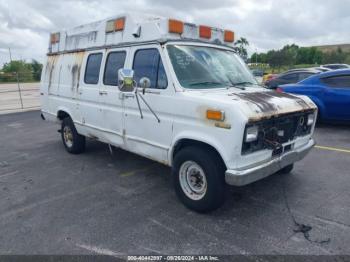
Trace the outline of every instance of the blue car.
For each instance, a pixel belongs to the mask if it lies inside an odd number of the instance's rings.
[[[336,70],[323,73],[312,76],[298,83],[279,86],[277,89],[278,92],[284,92],[309,96],[308,97],[318,106],[319,112],[319,119],[322,121],[341,121],[350,122],[350,69],[346,69],[342,70]]]

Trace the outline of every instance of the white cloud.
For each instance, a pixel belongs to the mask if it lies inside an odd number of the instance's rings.
[[[237,36],[245,36],[251,44],[250,51],[254,52],[256,47],[260,52],[272,48],[279,48],[286,44],[311,45],[317,44],[350,43],[350,37],[349,31],[350,25],[350,0],[342,0],[322,1],[312,0],[223,0],[219,1],[207,0],[136,0],[130,1],[104,0],[62,0],[58,1],[38,0],[20,0],[14,1],[0,0],[0,65],[9,59],[7,51],[10,46],[15,58],[34,59],[42,60],[45,56],[50,31],[55,31],[94,21],[123,12],[130,12],[134,11],[178,18],[188,21],[224,28],[233,29]]]

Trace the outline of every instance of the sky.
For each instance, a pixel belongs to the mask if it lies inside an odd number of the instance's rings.
[[[138,12],[157,15],[174,18],[188,22],[235,30],[236,38],[243,37],[247,38],[250,44],[249,53],[266,51],[272,49],[277,49],[287,44],[295,43],[302,46],[350,43],[350,0],[213,0],[135,0],[129,1],[107,0],[0,0],[0,66],[10,60],[8,48],[11,48],[12,59],[36,59],[43,63],[48,45],[49,33],[91,22],[127,12]]]

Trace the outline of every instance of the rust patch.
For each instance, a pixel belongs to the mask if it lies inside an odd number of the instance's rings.
[[[250,117],[249,121],[252,122],[259,121],[264,119],[268,119],[273,117],[277,117],[284,114],[289,113],[310,110],[314,109],[314,107],[306,102],[301,98],[287,93],[269,92],[254,92],[250,93],[249,92],[245,93],[241,93],[233,94],[230,95],[235,96],[243,100],[253,104],[257,106],[260,111],[256,111],[256,113],[263,113],[263,115],[259,114],[255,117]],[[296,108],[288,112],[281,112],[279,115],[278,113],[281,108],[272,101],[275,98],[286,98],[294,101],[302,108],[300,109]]]
[[[77,74],[79,74],[80,70],[79,66],[76,64],[72,67],[71,71],[72,75],[72,87],[71,85],[72,90],[73,90],[75,86],[76,86],[78,81],[78,77]]]
[[[310,109],[311,107],[302,99],[296,96],[287,93],[269,92],[254,92],[250,93],[249,92],[245,93],[238,93],[233,95],[237,96],[243,100],[249,101],[250,102],[256,105],[261,111],[262,112],[270,112],[277,111],[278,109],[277,105],[274,104],[270,101],[274,98],[285,98],[293,100],[299,104],[304,110]]]
[[[79,87],[80,79],[81,67],[85,52],[78,52],[73,54],[74,58],[74,64],[71,69],[72,81],[72,91],[76,86],[77,90]]]
[[[257,106],[261,111],[262,112],[269,112],[276,111],[277,109],[275,105],[272,103],[268,101],[271,100],[271,96],[267,95],[263,92],[255,92],[249,93],[251,92],[248,92],[244,93],[238,93],[234,95],[237,96],[243,100],[245,100]]]
[[[53,73],[58,56],[56,55],[54,56],[52,56],[48,57],[48,58],[45,71],[46,75],[46,80],[48,77],[48,89],[50,89],[52,84],[52,81]]]
[[[287,93],[271,92],[273,95],[273,97],[284,98],[288,98],[294,100],[301,106],[305,109],[310,109],[310,106],[302,99],[298,97]]]

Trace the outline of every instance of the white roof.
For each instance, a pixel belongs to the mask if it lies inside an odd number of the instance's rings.
[[[173,40],[188,39],[219,43],[227,45],[231,45],[233,44],[224,42],[224,29],[211,28],[211,35],[210,39],[204,39],[199,36],[199,25],[184,22],[183,30],[183,34],[171,33],[170,34],[168,26],[169,18],[136,14],[120,14],[120,15],[92,23],[83,25],[70,29],[56,33],[59,39],[56,43],[50,43],[49,52],[53,53],[98,47],[127,43],[151,41],[164,40]],[[119,18],[124,18],[124,30],[118,31],[107,32],[106,27],[109,21],[113,21]]]

